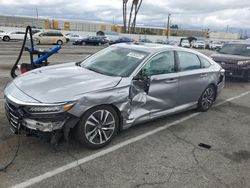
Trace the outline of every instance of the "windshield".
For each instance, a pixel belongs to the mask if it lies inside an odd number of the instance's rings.
[[[106,75],[111,76],[115,76],[128,77],[137,67],[148,55],[149,53],[131,49],[112,46],[111,46],[97,53],[83,61],[80,65],[80,66],[93,71]]]
[[[246,56],[250,56],[250,44],[225,44],[219,51],[219,53],[226,54],[239,55]]]

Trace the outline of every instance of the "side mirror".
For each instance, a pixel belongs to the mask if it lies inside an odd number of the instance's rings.
[[[148,95],[150,84],[150,80],[148,76],[144,74],[143,73],[142,69],[133,79],[134,83],[133,81],[134,86],[141,89],[147,93]]]

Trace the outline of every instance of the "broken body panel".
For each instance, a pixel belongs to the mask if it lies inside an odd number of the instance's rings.
[[[138,65],[129,77],[108,76],[77,66],[73,63],[46,67],[29,72],[17,78],[7,86],[4,93],[7,101],[18,108],[24,106],[49,104],[53,105],[68,102],[75,102],[75,106],[65,113],[66,119],[63,128],[63,134],[67,139],[70,128],[74,127],[86,111],[96,106],[105,104],[114,106],[120,118],[120,128],[125,129],[137,123],[149,120],[166,115],[190,109],[196,107],[198,101],[202,93],[209,84],[213,84],[219,93],[224,86],[224,76],[220,74],[221,67],[210,59],[195,51],[196,56],[202,56],[208,60],[211,64],[210,68],[182,72],[177,69],[175,73],[155,75],[144,77],[140,76],[142,68],[148,62],[156,55],[168,51],[176,51],[180,50],[194,53],[194,51],[173,47],[156,47],[151,50],[147,58]],[[135,50],[140,47],[134,45]],[[125,48],[131,47],[128,44]],[[179,62],[175,62],[177,67]],[[21,122],[25,116],[20,119]]]

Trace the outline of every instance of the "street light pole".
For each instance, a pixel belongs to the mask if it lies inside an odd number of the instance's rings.
[[[168,16],[167,27],[167,41],[169,39],[170,25],[170,18],[171,14],[169,12]]]
[[[38,27],[38,9],[36,7],[36,12],[37,24],[37,29]]]

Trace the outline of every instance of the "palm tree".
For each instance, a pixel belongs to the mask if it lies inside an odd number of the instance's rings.
[[[136,21],[137,15],[141,6],[143,0],[132,0],[132,4],[131,4],[129,17],[128,26],[127,23],[127,6],[128,0],[123,0],[123,18],[124,32],[133,33],[135,30]],[[132,24],[131,22],[132,20]]]
[[[123,0],[123,25],[124,29],[123,32],[126,33],[126,26],[127,22],[126,24],[127,20],[127,6],[128,0]]]

